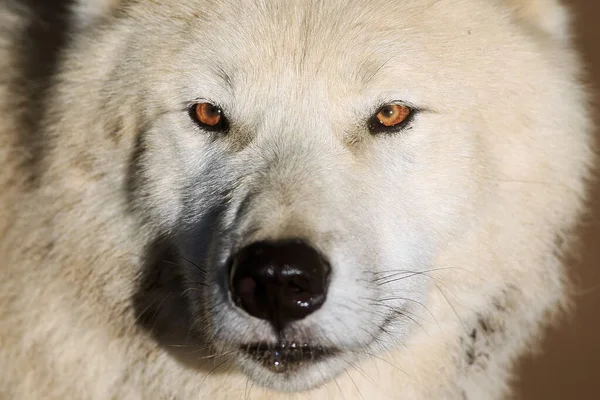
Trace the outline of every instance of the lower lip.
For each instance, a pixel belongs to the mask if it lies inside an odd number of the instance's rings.
[[[253,344],[240,348],[255,361],[259,362],[266,368],[276,373],[283,373],[298,369],[305,365],[314,363],[333,355],[337,352],[335,349],[327,348],[320,346],[311,346],[308,344],[288,343],[290,344],[282,343],[277,345]]]

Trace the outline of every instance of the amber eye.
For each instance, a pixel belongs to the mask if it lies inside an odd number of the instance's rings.
[[[225,117],[224,117],[222,109],[215,105],[210,103],[197,103],[191,108],[190,113],[192,117],[202,128],[210,130],[224,131],[227,130],[227,122]]]
[[[384,131],[391,131],[396,130],[404,126],[409,120],[414,110],[407,106],[399,104],[389,104],[380,108],[377,113],[373,116],[369,122],[369,129],[374,133]]]

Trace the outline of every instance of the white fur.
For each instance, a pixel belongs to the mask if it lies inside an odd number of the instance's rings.
[[[578,60],[568,45],[567,14],[557,1],[496,0],[341,1],[128,1],[116,18],[117,2],[80,2],[75,8],[79,30],[66,52],[56,85],[45,103],[48,111],[43,124],[47,151],[35,172],[36,184],[29,187],[21,158],[14,94],[0,80],[2,203],[0,309],[0,397],[5,398],[47,398],[360,399],[499,399],[508,394],[513,361],[535,343],[541,328],[568,298],[558,242],[567,241],[582,212],[592,154],[587,102],[578,80]],[[334,345],[344,350],[342,356],[305,368],[290,378],[277,375],[240,356],[235,350],[240,343],[277,340],[267,324],[222,301],[215,280],[221,262],[237,249],[255,240],[304,237],[330,258],[334,273],[325,306],[294,326],[305,341]],[[198,226],[222,203],[227,204],[219,222],[202,232],[210,238],[204,290],[191,284],[185,294],[192,310],[204,314],[193,326],[211,340],[213,358],[197,359],[192,369],[137,324],[133,301],[142,272],[146,247],[155,237]],[[403,101],[421,110],[407,130],[390,135],[370,135],[365,122],[381,104]],[[200,130],[190,119],[185,107],[200,99],[221,105],[233,125],[227,137],[215,137]],[[8,33],[0,31],[0,66],[16,79],[20,77]],[[145,150],[135,166],[141,182],[135,191],[128,188],[131,161],[141,134]],[[0,21],[19,26],[27,17],[0,7]],[[193,253],[199,245],[183,232],[179,251]],[[391,312],[403,312],[381,331],[380,327]],[[249,193],[253,198],[241,214],[237,212]]]

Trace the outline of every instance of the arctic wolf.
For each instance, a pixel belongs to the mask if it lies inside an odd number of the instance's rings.
[[[568,287],[560,257],[583,210],[587,176],[592,160],[586,97],[578,81],[579,62],[571,47],[566,10],[555,0],[294,0],[80,1],[3,0],[0,10],[0,271],[0,397],[8,399],[495,399],[508,396],[514,360],[537,342],[542,327],[566,302]]]

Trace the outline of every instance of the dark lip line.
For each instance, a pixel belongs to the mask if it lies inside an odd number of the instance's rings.
[[[301,343],[292,342],[288,343],[278,343],[274,344],[260,343],[253,343],[239,346],[239,349],[247,355],[255,359],[271,358],[275,359],[303,361],[315,361],[334,356],[342,352],[340,348],[318,345],[312,345],[308,343]]]
[[[332,357],[341,352],[339,349],[325,346],[316,346],[305,343],[299,344],[295,342],[285,343],[270,344],[264,343],[255,343],[239,346],[241,351],[254,362],[260,364],[265,368],[276,374],[291,373],[304,367],[308,364],[314,364],[325,359]]]
[[[306,349],[311,350],[327,351],[338,352],[342,350],[336,347],[332,346],[320,345],[312,345],[305,341],[301,342],[295,341],[291,341],[289,342],[279,342],[275,343],[257,342],[250,343],[244,344],[240,344],[239,347],[241,350],[246,351],[254,349],[276,350],[282,350],[286,349],[292,351],[297,351]]]

